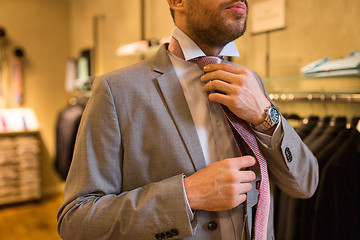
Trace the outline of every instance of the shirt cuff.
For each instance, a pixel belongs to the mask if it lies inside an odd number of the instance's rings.
[[[283,134],[283,130],[281,126],[281,118],[280,116],[279,122],[276,127],[272,135],[268,135],[264,133],[259,132],[254,129],[254,131],[257,137],[263,145],[267,146],[269,148],[276,148],[281,142]]]
[[[188,200],[185,189],[184,182],[184,178],[187,177],[183,174],[182,184],[183,188],[184,195],[186,207],[188,217],[191,223],[192,220],[193,222],[195,211],[192,211],[192,210],[188,201]]]

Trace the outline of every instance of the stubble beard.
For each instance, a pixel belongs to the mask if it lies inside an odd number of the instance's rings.
[[[188,12],[187,24],[189,31],[196,39],[198,41],[208,46],[221,47],[225,46],[228,43],[240,37],[245,33],[247,25],[247,17],[239,14],[234,14],[233,16],[236,20],[236,24],[227,21],[226,17],[216,14],[210,13],[207,9],[199,7],[192,7]],[[197,16],[203,16],[202,19],[197,18]]]

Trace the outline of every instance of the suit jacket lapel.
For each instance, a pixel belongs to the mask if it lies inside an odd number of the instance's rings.
[[[180,84],[167,52],[167,45],[163,45],[154,57],[153,66],[153,70],[161,74],[160,76],[155,79],[159,87],[160,93],[167,109],[175,124],[183,141],[184,145],[188,152],[193,165],[196,171],[205,167],[206,166],[204,157],[200,143],[192,117]]]

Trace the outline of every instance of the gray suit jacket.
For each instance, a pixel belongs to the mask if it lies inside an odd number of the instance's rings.
[[[182,179],[205,167],[205,161],[195,127],[180,84],[167,53],[165,44],[153,58],[137,64],[99,77],[94,81],[93,92],[82,118],[76,142],[72,164],[66,183],[63,203],[58,214],[58,230],[63,239],[113,239],[136,240],[156,239],[156,233],[165,233],[176,228],[177,235],[172,239],[220,239],[219,227],[209,227],[209,222],[217,223],[218,219],[216,212],[197,211],[193,220],[189,221]],[[315,190],[318,180],[318,168],[316,160],[286,120],[282,117],[283,138],[281,146],[275,149],[271,149],[259,144],[267,160],[271,180],[285,192],[294,197],[310,197]],[[251,228],[252,208],[256,203],[257,190],[253,189],[248,195],[247,205],[242,203],[248,217],[247,232]],[[272,212],[269,221],[268,239],[273,238]],[[257,76],[261,88],[267,96],[262,80]]]

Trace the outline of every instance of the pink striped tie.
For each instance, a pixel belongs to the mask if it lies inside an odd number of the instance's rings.
[[[267,227],[270,208],[270,187],[268,173],[267,164],[266,160],[260,150],[257,142],[253,132],[249,125],[243,120],[239,118],[234,114],[225,106],[221,105],[224,113],[232,129],[233,134],[240,151],[240,145],[241,138],[243,139],[254,154],[258,162],[260,167],[260,171],[261,179],[259,189],[259,194],[256,213],[255,217],[254,236],[254,240],[266,240],[267,234]],[[209,64],[221,63],[223,61],[220,57],[208,56],[190,60],[196,62],[203,70],[203,67]]]

